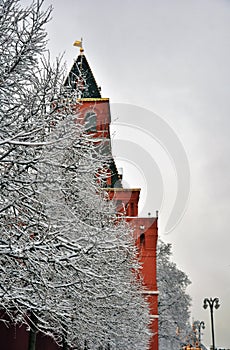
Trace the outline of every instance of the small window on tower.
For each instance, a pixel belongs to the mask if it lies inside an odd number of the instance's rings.
[[[140,238],[140,246],[142,246],[140,247],[145,246],[145,234],[143,233],[141,233]]]
[[[95,112],[94,111],[90,111],[86,113],[85,118],[85,129],[86,131],[90,131],[94,132],[97,131],[97,117]]]

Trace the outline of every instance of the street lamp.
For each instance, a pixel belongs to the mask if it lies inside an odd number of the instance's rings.
[[[205,329],[205,326],[204,321],[195,321],[193,324],[195,328],[198,332],[198,340],[200,346],[201,343],[201,329]]]
[[[215,350],[215,344],[214,329],[213,312],[213,310],[214,306],[217,310],[220,307],[219,300],[218,298],[205,298],[204,301],[203,308],[206,309],[207,309],[209,305],[210,308],[211,320],[212,340],[212,342],[213,350]]]

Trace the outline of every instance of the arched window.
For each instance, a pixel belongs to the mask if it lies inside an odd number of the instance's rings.
[[[141,248],[143,246],[145,246],[145,234],[142,232],[140,235],[140,244]]]
[[[97,117],[95,112],[93,111],[88,111],[85,115],[85,130],[87,131],[95,131],[93,132],[97,131]]]

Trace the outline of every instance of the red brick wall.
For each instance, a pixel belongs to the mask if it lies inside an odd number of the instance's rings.
[[[8,328],[4,323],[0,322],[0,350],[28,350],[29,334],[26,325],[10,325]],[[36,343],[36,350],[60,350],[61,348],[57,346],[57,345],[51,338],[40,333],[38,333]]]

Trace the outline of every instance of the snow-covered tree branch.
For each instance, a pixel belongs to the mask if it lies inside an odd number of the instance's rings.
[[[179,270],[175,263],[171,261],[171,245],[160,240],[158,241],[157,264],[157,269],[159,296],[159,343],[160,349],[178,349],[181,343],[186,337],[189,321],[190,314],[189,313],[189,309],[191,302],[190,296],[186,293],[186,289],[190,283],[187,275],[183,271]]]
[[[39,331],[49,334],[58,342],[83,349],[86,343],[89,348],[95,349],[110,344],[111,349],[146,349],[150,335],[148,330],[149,316],[148,307],[141,293],[141,285],[135,275],[138,265],[130,228],[126,222],[121,219],[117,220],[114,207],[98,184],[96,173],[109,161],[94,140],[85,133],[83,127],[76,124],[75,108],[77,92],[68,96],[63,87],[63,72],[59,61],[52,67],[45,55],[46,32],[45,27],[50,15],[50,9],[43,11],[43,1],[37,0],[27,8],[22,8],[18,0],[3,0],[0,5],[0,170],[1,174],[0,223],[0,308],[6,315],[5,321],[20,322],[27,323],[34,334]]]

